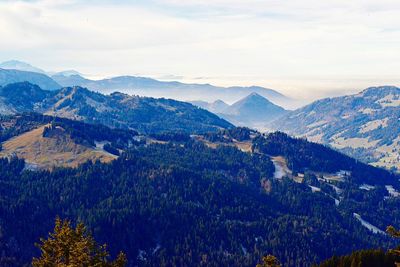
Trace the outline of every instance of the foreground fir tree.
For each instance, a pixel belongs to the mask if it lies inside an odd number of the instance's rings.
[[[262,258],[262,262],[261,263],[256,265],[256,267],[280,267],[279,261],[278,260],[275,256],[271,255],[267,255]]]
[[[375,249],[355,251],[349,255],[339,257],[335,256],[325,261],[318,266],[321,267],[351,267],[355,266],[360,267],[400,267],[400,248],[392,249],[391,250],[385,251],[381,249]],[[400,231],[396,230],[393,226],[388,226],[386,232],[393,237],[400,238]]]
[[[318,267],[394,267],[399,266],[395,263],[399,261],[399,257],[389,251],[385,251],[381,249],[372,249],[366,250],[355,251],[349,255],[339,257],[335,256],[321,263]],[[316,267],[317,265],[313,265]]]
[[[49,234],[49,239],[41,239],[41,244],[37,244],[41,251],[41,255],[40,258],[34,258],[31,264],[35,267],[117,267],[122,267],[126,265],[126,258],[125,254],[121,252],[115,261],[108,261],[109,255],[106,249],[106,245],[99,246],[88,232],[85,226],[81,223],[78,224],[75,229],[71,227],[71,222],[68,220],[62,220],[57,217],[55,224],[54,232]]]
[[[393,226],[388,226],[386,232],[393,237],[398,238],[400,238],[400,231],[395,229]],[[396,254],[394,255],[400,256],[400,248],[398,248],[396,249],[390,250],[390,252]],[[400,262],[396,261],[396,266],[399,267],[400,267]]]

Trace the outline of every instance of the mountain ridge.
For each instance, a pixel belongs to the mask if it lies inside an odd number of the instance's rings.
[[[4,104],[0,110],[8,114],[34,111],[48,115],[52,115],[94,123],[100,123],[111,127],[120,128],[132,128],[145,133],[175,130],[179,130],[187,132],[204,132],[233,127],[232,124],[220,118],[216,115],[187,103],[170,99],[158,99],[147,97],[132,96],[121,93],[114,93],[110,95],[105,95],[80,87],[69,87],[54,91],[46,91],[37,86],[25,82],[7,85],[0,90],[0,99]]]
[[[28,63],[16,60],[8,60],[10,61],[5,61],[1,63],[0,64],[0,68],[3,69],[10,69],[23,71],[34,72],[44,74],[46,74],[47,73],[43,70],[39,68],[35,67]]]
[[[52,90],[56,90],[62,88],[59,84],[49,77],[47,75],[35,72],[25,71],[10,69],[4,69],[0,68],[0,86],[6,86],[4,85],[20,82],[29,82],[37,85],[43,89],[51,91]]]
[[[293,100],[272,89],[256,86],[241,87],[241,86],[222,87],[209,84],[187,83],[183,83],[175,81],[160,81],[152,78],[126,75],[98,80],[90,80],[78,75],[74,75],[70,77],[52,76],[55,80],[64,86],[78,85],[102,92],[107,93],[111,93],[115,90],[126,92],[130,94],[146,95],[156,97],[168,97],[188,101],[194,101],[194,99],[213,100],[211,101],[221,100],[225,101],[244,97],[254,91],[261,95],[284,105]],[[182,98],[182,94],[191,97]]]
[[[333,98],[329,98],[318,100],[304,107],[289,113],[279,120],[270,123],[269,126],[275,129],[285,131],[293,135],[306,137],[313,141],[329,145],[354,157],[377,166],[399,169],[400,165],[400,158],[398,157],[400,146],[400,138],[398,138],[400,131],[400,123],[398,119],[400,116],[400,88],[393,86],[381,86],[377,87],[370,87],[357,94]]]
[[[184,83],[176,81],[161,81],[153,78],[129,75],[124,75],[96,80],[92,80],[84,77],[78,72],[74,70],[70,71],[50,72],[46,72],[27,63],[16,61],[20,63],[11,66],[16,69],[25,70],[30,66],[29,70],[33,70],[37,69],[41,74],[46,74],[50,78],[60,85],[59,88],[64,87],[80,86],[104,93],[109,94],[115,91],[120,91],[126,93],[158,98],[162,97],[175,99],[183,101],[193,101],[197,99],[201,99],[205,101],[213,102],[219,99],[229,102],[236,101],[246,96],[252,92],[256,92],[261,95],[283,106],[291,108],[298,105],[295,100],[282,94],[275,90],[259,86],[232,86],[226,87],[220,86],[216,86],[206,83]],[[47,89],[42,86],[43,89]]]

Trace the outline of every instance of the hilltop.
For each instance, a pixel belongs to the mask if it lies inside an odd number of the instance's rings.
[[[238,126],[250,127],[262,130],[264,129],[266,124],[271,121],[281,117],[288,112],[283,108],[273,103],[257,93],[253,92],[244,98],[230,105],[227,104],[221,100],[210,103],[202,101],[192,101],[193,104],[215,113],[225,119]]]
[[[87,161],[92,161],[109,162],[118,157],[119,151],[125,149],[134,144],[138,133],[131,130],[125,130],[113,129],[100,125],[92,125],[67,119],[54,117],[33,113],[29,113],[21,115],[4,116],[0,118],[0,139],[1,143],[0,156],[9,158],[16,157],[24,159],[27,163],[27,167],[33,169],[40,168],[51,169],[55,167],[75,167]]]

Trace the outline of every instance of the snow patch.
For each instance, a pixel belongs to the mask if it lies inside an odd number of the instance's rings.
[[[271,161],[273,162],[275,168],[274,177],[276,179],[281,179],[285,176],[289,176],[291,175],[291,171],[289,170],[287,166],[286,161],[283,157],[279,156],[275,157],[271,157]]]
[[[145,261],[147,260],[146,256],[147,256],[146,252],[143,250],[139,250],[137,258],[138,260]]]
[[[366,124],[362,125],[359,131],[359,133],[363,134],[377,129],[380,127],[384,128],[388,126],[388,124],[389,118],[383,118],[385,119],[376,120],[367,122]]]
[[[399,197],[400,195],[400,193],[394,189],[395,188],[391,185],[386,185],[385,187],[391,197]]]
[[[343,191],[343,190],[335,185],[329,183],[328,185],[332,187],[339,196]]]
[[[322,190],[318,187],[317,187],[309,185],[309,186],[314,194],[314,192],[319,192]]]
[[[359,190],[360,189],[364,190],[369,191],[376,188],[374,187],[376,186],[374,186],[367,184],[361,184],[363,185],[359,186]]]
[[[375,234],[383,234],[385,235],[386,233],[375,226],[368,222],[363,219],[362,218],[359,214],[355,213],[353,213],[353,215],[362,225]]]
[[[379,104],[384,108],[389,107],[396,107],[400,106],[400,99],[398,95],[390,94],[382,98],[375,102]]]
[[[154,248],[152,254],[153,252],[153,256],[161,247],[161,245],[160,244],[156,244],[158,245]]]
[[[335,205],[338,206],[339,206],[340,202],[341,201],[335,198],[333,198],[335,202]]]
[[[275,168],[274,177],[274,178],[278,179],[282,179],[285,175],[285,173],[282,166],[276,162],[273,162]]]
[[[241,243],[241,249],[244,255],[247,255],[247,250]]]

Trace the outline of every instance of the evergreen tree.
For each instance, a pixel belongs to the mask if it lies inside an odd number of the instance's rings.
[[[386,232],[393,237],[398,238],[400,238],[400,231],[395,229],[394,227],[390,225],[390,226],[387,227]],[[400,248],[396,248],[398,249],[394,249],[390,250],[390,252],[398,256],[400,256]],[[399,267],[400,267],[400,262],[396,262],[396,266]]]
[[[262,263],[256,265],[256,267],[280,267],[279,261],[278,260],[275,256],[271,255],[267,255],[262,258]]]
[[[392,236],[398,238],[400,238],[400,231],[395,229],[393,226],[388,226],[386,230],[387,233]]]
[[[85,226],[81,223],[78,224],[75,229],[72,228],[70,220],[62,220],[57,217],[55,224],[54,232],[49,234],[49,238],[46,240],[41,238],[41,244],[37,244],[41,251],[41,258],[33,258],[32,265],[35,267],[99,267],[122,267],[126,265],[126,258],[125,254],[121,252],[115,261],[108,261],[109,254],[106,249],[106,245],[99,246],[88,232]]]

